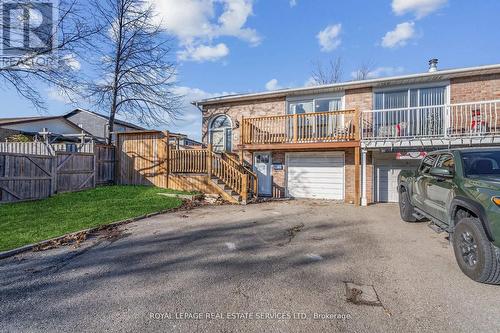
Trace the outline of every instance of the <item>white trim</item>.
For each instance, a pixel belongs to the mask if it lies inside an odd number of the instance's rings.
[[[286,169],[285,176],[285,193],[286,197],[290,197],[289,192],[288,179],[288,175],[289,161],[290,155],[300,155],[304,156],[319,155],[329,155],[333,156],[337,155],[337,156],[341,154],[343,158],[343,165],[342,170],[343,176],[342,183],[343,181],[342,192],[342,198],[341,200],[345,201],[346,195],[346,151],[318,151],[316,152],[289,152],[285,153],[285,171]]]

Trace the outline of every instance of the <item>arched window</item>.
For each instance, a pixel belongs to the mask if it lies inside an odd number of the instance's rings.
[[[214,151],[218,152],[227,151],[231,151],[232,137],[232,123],[230,118],[226,115],[219,115],[212,119],[209,126],[210,142],[212,145]]]

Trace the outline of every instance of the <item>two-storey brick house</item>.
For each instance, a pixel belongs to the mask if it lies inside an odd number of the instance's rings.
[[[500,144],[500,65],[485,66],[436,71],[434,66],[426,73],[258,93],[224,96],[194,102],[203,112],[203,143],[210,144],[213,150],[237,154],[253,167],[259,178],[259,195],[264,196],[332,199],[355,203],[392,202],[397,200],[396,180],[401,169],[416,168],[426,152],[442,147]]]

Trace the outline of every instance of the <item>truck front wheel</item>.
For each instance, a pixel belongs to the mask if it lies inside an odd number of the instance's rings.
[[[404,187],[400,189],[399,194],[399,198],[400,214],[403,221],[408,222],[415,222],[418,220],[417,219],[414,215],[415,211],[413,206],[411,203],[409,195],[406,189]]]
[[[452,240],[455,256],[458,264],[463,273],[473,280],[481,283],[496,284],[500,284],[500,257],[496,251],[500,251],[491,243],[487,237],[480,220],[473,217],[467,217],[460,220],[457,224],[453,233]]]

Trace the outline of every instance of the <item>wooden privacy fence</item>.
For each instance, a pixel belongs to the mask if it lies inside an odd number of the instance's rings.
[[[47,155],[26,155],[18,154],[0,153],[0,202],[10,202],[39,199],[47,197],[54,193],[56,188],[55,171],[55,158]]]
[[[257,196],[257,176],[251,171],[246,168],[237,160],[229,156],[224,156],[213,152],[210,147],[206,149],[178,150],[168,145],[169,139],[169,132],[148,131],[146,132],[133,132],[119,133],[117,143],[117,183],[131,185],[153,185],[161,187],[169,187],[169,175],[174,175],[188,174],[204,176],[210,180],[215,178],[240,196],[245,202],[249,195]]]
[[[97,184],[112,183],[114,179],[114,158],[115,150],[113,146],[95,145],[92,152],[85,152],[57,151],[47,154],[10,153],[0,152],[0,203],[42,199],[57,193],[77,191],[93,188]]]

